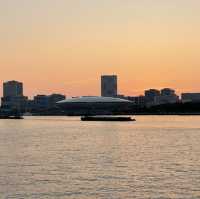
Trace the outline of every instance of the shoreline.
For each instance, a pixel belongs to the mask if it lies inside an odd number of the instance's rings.
[[[123,114],[110,114],[107,116],[128,116],[130,115],[141,116],[139,115],[144,116],[171,116],[169,115],[174,116],[200,116],[200,113],[133,113],[125,114],[121,113]],[[56,115],[52,114],[34,114],[32,115],[25,115],[25,117],[34,116],[41,116],[45,117],[46,116],[60,116],[75,117],[80,117],[84,115],[64,115],[54,114]],[[97,116],[95,115],[87,115],[90,116]],[[105,116],[103,115],[96,115],[99,116]]]

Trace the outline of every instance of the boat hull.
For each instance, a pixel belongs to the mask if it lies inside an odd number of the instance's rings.
[[[15,120],[21,119],[25,119],[23,117],[19,116],[0,116],[0,119],[17,119]]]
[[[136,120],[130,117],[113,117],[107,116],[109,117],[104,116],[106,117],[102,117],[94,116],[95,117],[89,116],[85,116],[80,118],[82,119],[80,120],[85,121],[114,121],[112,122],[117,121],[115,122],[119,121],[124,122],[132,121],[136,121]]]

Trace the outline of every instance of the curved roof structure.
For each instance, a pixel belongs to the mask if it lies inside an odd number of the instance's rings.
[[[72,103],[131,103],[131,101],[123,99],[118,98],[106,97],[76,97],[74,98],[68,98],[68,99],[57,102],[57,104]]]

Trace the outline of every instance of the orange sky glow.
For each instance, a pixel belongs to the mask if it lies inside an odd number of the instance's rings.
[[[0,78],[1,82],[14,79],[24,82],[24,94],[30,96],[38,94],[63,93],[69,96],[92,95],[100,95],[100,76],[103,74],[117,74],[119,79],[119,94],[134,95],[143,94],[143,89],[154,88],[172,87],[176,89],[178,93],[183,92],[200,92],[200,58],[199,54],[200,50],[200,0],[158,0],[153,1],[147,0],[123,0],[99,0],[95,1],[89,0],[80,0],[70,1],[60,0],[56,1],[50,0],[32,0],[28,1],[18,0],[0,1],[0,10],[2,17],[0,19],[0,44]]]

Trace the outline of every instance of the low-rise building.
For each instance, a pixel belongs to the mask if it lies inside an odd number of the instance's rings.
[[[50,108],[56,105],[57,102],[61,101],[66,99],[66,96],[61,94],[52,94],[48,96],[48,105]]]
[[[164,96],[172,96],[176,95],[175,92],[175,90],[170,88],[165,88],[161,90],[161,95]]]
[[[30,102],[30,104],[32,107],[32,109],[37,110],[41,110],[53,108],[56,104],[56,103],[60,101],[65,100],[65,95],[57,94],[52,94],[50,95],[38,95],[34,97],[33,102]]]
[[[145,90],[145,105],[148,107],[154,106],[155,104],[155,98],[159,96],[160,96],[160,91],[156,89],[148,89],[150,90]]]
[[[155,98],[155,105],[170,104],[178,103],[179,101],[179,97],[176,95],[172,96],[159,96]]]
[[[20,111],[18,112],[25,112],[27,107],[28,97],[22,96],[17,96],[13,97],[3,97],[1,100],[2,108],[7,109]]]
[[[36,95],[38,96],[34,96],[34,101],[33,99],[34,103],[34,109],[38,110],[43,109],[47,109],[48,107],[48,96],[46,95]]]
[[[161,95],[156,97],[155,98],[155,105],[169,104],[178,103],[179,101],[179,96],[177,95],[176,94],[175,90],[169,88],[165,88],[161,90]]]
[[[145,105],[145,96],[141,95],[139,96],[130,96],[126,97],[126,99],[135,103],[133,104],[140,107],[144,107]]]
[[[200,93],[182,93],[181,98],[181,99],[183,103],[190,102],[200,102]]]

